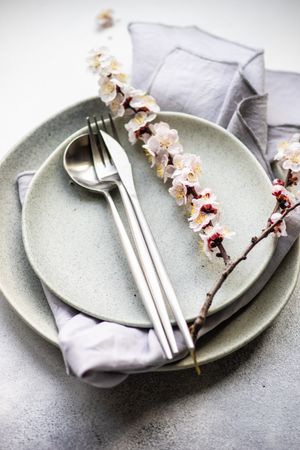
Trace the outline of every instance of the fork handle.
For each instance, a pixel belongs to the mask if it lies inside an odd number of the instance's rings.
[[[128,194],[122,182],[117,180],[117,185],[120,192],[134,241],[142,268],[149,286],[154,301],[164,329],[173,353],[178,353],[178,349],[173,330],[166,307],[162,289],[160,285],[159,279],[154,266],[141,229]]]
[[[143,235],[161,283],[175,318],[185,340],[188,349],[194,350],[194,344],[192,339],[186,322],[183,315],[175,292],[166,270],[153,236],[143,212],[138,199],[136,195],[131,194],[130,197],[134,210],[143,233]]]
[[[112,198],[109,192],[105,191],[104,193],[110,207],[119,235],[126,256],[133,276],[146,310],[151,321],[159,341],[168,360],[173,358],[173,357],[163,328],[155,306],[153,300],[152,296],[144,275],[125,228]]]

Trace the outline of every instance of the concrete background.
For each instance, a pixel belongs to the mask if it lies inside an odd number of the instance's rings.
[[[0,449],[119,449],[250,449],[298,449],[300,445],[299,339],[300,321],[299,286],[281,315],[271,328],[250,344],[227,358],[203,367],[203,374],[199,379],[192,370],[174,373],[135,375],[113,390],[97,390],[66,376],[59,351],[34,334],[13,312],[1,296],[0,303]],[[152,0],[147,3],[134,0],[101,2],[94,0],[76,3],[70,0],[1,0],[0,7],[0,88],[1,156],[25,134],[51,115],[77,101],[96,94],[95,80],[85,70],[84,57],[90,48],[107,43],[130,71],[131,57],[130,40],[126,29],[128,21],[145,20],[181,24],[196,24],[212,32],[246,44],[265,48],[267,68],[300,71],[300,29],[299,24],[300,2],[296,0],[252,1],[242,3],[236,0],[202,1]],[[100,9],[112,6],[120,22],[113,28],[100,33],[96,30],[94,18]]]

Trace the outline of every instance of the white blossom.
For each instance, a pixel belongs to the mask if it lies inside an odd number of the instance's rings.
[[[173,177],[181,176],[185,181],[186,185],[191,187],[198,183],[200,172],[201,174],[201,161],[200,157],[192,154],[186,153],[181,153],[183,154],[178,154],[173,157],[173,164],[174,166]]]
[[[183,169],[188,168],[198,177],[201,174],[202,168],[201,158],[200,157],[193,154],[187,153],[184,153],[180,154],[176,154],[173,159],[173,164],[175,168],[174,177],[179,175]]]
[[[128,80],[128,78],[126,74],[122,72],[117,72],[113,74],[112,77],[119,82],[120,86],[122,86],[122,92],[126,91],[125,90],[126,84]]]
[[[187,201],[187,190],[186,186],[182,181],[181,177],[176,177],[178,178],[173,179],[172,186],[169,190],[170,195],[174,197],[178,205],[185,205]]]
[[[103,69],[109,65],[112,58],[108,49],[109,48],[103,47],[99,47],[101,48],[91,50],[88,55],[87,60],[88,66],[90,70],[94,73],[96,73],[100,74]]]
[[[186,185],[187,186],[192,187],[196,184],[198,183],[198,177],[197,173],[194,172],[192,168],[185,167],[178,175],[183,181]]]
[[[157,104],[155,99],[151,95],[147,95],[146,93],[142,91],[138,91],[137,93],[134,93],[129,103],[131,107],[132,107],[137,110],[142,109],[146,109],[152,112],[157,113],[161,110]]]
[[[299,172],[300,170],[300,143],[293,143],[289,146],[289,150],[286,151],[286,154],[284,160],[282,164],[283,169],[287,170],[291,170],[293,172]]]
[[[136,141],[136,134],[141,128],[145,127],[148,123],[152,121],[156,118],[156,114],[152,113],[148,113],[143,111],[139,111],[141,112],[136,113],[132,119],[125,125],[125,127],[129,134],[129,139],[131,143],[135,143]]]
[[[278,152],[275,157],[275,160],[281,161],[283,169],[287,170],[291,170],[293,172],[300,172],[300,145],[299,138],[300,136],[298,132],[292,136],[290,140],[284,142],[279,145]]]
[[[154,157],[154,161],[156,169],[156,174],[157,172],[158,177],[163,178],[165,182],[167,178],[166,174],[165,174],[168,163],[169,156],[167,151],[163,150],[160,150]]]
[[[122,93],[119,92],[112,101],[108,105],[114,117],[122,117],[124,114],[125,113],[124,102],[126,98],[125,97]]]
[[[152,153],[156,153],[160,150],[167,150],[171,156],[173,156],[178,153],[182,153],[182,147],[179,141],[178,133],[175,129],[170,129],[169,125],[163,122],[159,122],[159,123],[151,125],[150,128],[152,135],[148,140],[144,148],[145,148]]]
[[[282,219],[275,225],[274,230],[274,234],[278,237],[283,236],[287,236],[286,227],[285,221]],[[273,224],[279,220],[283,216],[278,212],[273,214],[272,215],[269,220],[270,225]]]
[[[117,87],[119,84],[117,80],[112,78],[101,78],[99,81],[99,95],[101,99],[106,105],[112,102],[115,98],[117,94]]]

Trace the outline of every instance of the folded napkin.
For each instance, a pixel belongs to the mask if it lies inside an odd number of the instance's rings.
[[[211,120],[226,128],[234,134],[251,150],[268,174],[272,176],[271,163],[278,141],[300,130],[296,120],[296,105],[300,95],[300,75],[275,72],[264,72],[263,51],[224,40],[193,27],[174,27],[155,24],[136,23],[129,26],[133,44],[133,86],[144,89],[156,97],[162,109],[186,112]],[[101,321],[83,314],[65,304],[55,296],[42,284],[45,295],[54,316],[58,330],[60,346],[68,373],[98,387],[112,387],[125,380],[129,374],[148,371],[162,366],[167,362],[153,330],[137,329],[118,324]],[[268,281],[300,233],[300,212],[296,213],[287,220],[288,236],[280,239],[272,259],[264,272],[250,289],[232,304],[223,310],[209,317],[199,334],[198,339],[231,316],[255,297]],[[34,172],[24,172],[18,176],[19,197],[22,205]],[[186,355],[184,341],[179,330],[175,329],[175,335],[180,351],[178,359]],[[269,114],[267,118],[267,105],[269,101]],[[267,89],[264,82],[265,76]]]

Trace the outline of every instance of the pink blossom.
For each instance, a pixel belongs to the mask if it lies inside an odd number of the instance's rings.
[[[235,233],[229,231],[223,226],[218,223],[213,226],[207,227],[205,228],[205,232],[199,234],[203,242],[203,248],[206,255],[211,259],[212,254],[217,247],[222,243],[224,239],[231,239]]]
[[[200,193],[200,198],[194,199],[192,201],[191,217],[189,219],[191,229],[196,232],[200,231],[206,227],[217,217],[219,212],[218,208],[218,204],[216,201],[216,196],[208,189],[206,189]]]
[[[274,184],[272,188],[272,195],[275,196],[280,208],[283,209],[289,208],[294,202],[294,198],[293,194],[280,184]]]
[[[273,180],[272,184],[275,185],[279,185],[284,186],[285,183],[284,180],[277,178]]]

